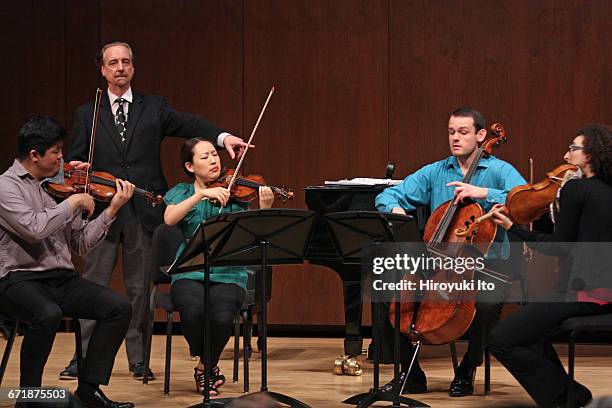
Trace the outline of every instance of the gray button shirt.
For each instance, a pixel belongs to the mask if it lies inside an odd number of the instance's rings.
[[[80,255],[85,254],[104,238],[113,219],[109,219],[105,210],[93,221],[87,222],[82,219],[80,210],[72,210],[66,199],[59,204],[42,188],[41,183],[28,173],[19,161],[15,160],[13,164],[4,174],[0,175],[0,279],[15,271],[45,271],[57,269],[75,270],[71,258],[71,250]]]

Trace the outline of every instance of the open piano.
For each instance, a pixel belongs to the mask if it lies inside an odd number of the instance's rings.
[[[343,285],[343,293],[345,316],[345,330],[344,353],[351,356],[361,355],[363,344],[361,329],[362,311],[361,276],[361,266],[343,264],[334,247],[331,237],[323,220],[323,215],[328,213],[344,211],[376,211],[374,202],[377,195],[389,186],[385,184],[373,185],[342,185],[328,184],[319,186],[310,186],[305,188],[305,199],[307,207],[318,214],[319,218],[315,226],[315,230],[306,254],[306,260],[313,264],[329,267],[340,275]],[[419,210],[411,215],[415,216],[420,231],[423,231],[427,218],[426,210]]]

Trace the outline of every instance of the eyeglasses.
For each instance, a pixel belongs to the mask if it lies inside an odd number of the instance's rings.
[[[571,144],[570,146],[569,144],[568,151],[570,151],[571,152],[579,150],[583,150],[584,148],[585,147],[574,144]]]

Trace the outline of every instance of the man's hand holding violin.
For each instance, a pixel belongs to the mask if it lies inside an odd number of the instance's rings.
[[[113,197],[108,207],[105,211],[107,212],[107,216],[111,219],[115,217],[122,206],[127,203],[134,193],[135,186],[131,183],[120,179],[116,179],[116,193]],[[79,208],[87,213],[88,219],[93,214],[95,207],[94,197],[87,193],[78,193],[70,196],[66,199],[73,210]]]

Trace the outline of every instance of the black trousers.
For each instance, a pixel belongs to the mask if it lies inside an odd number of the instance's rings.
[[[129,366],[144,361],[143,321],[145,302],[145,288],[149,283],[145,281],[145,267],[150,264],[152,243],[151,242],[152,237],[150,232],[146,230],[135,214],[131,204],[122,207],[120,216],[128,219],[119,224],[114,223],[110,234],[84,257],[82,278],[106,287],[110,286],[120,243],[122,248],[123,270],[123,278],[126,296],[132,307],[132,316],[125,339]],[[87,356],[89,342],[95,326],[96,322],[89,320],[81,320],[83,352]]]
[[[209,306],[211,335],[211,363],[212,367],[217,365],[221,354],[232,333],[235,315],[241,308],[246,290],[235,284],[215,283],[211,281]],[[171,289],[172,303],[180,313],[181,323],[184,335],[189,345],[191,355],[204,357],[203,346],[205,332],[204,307],[204,282],[188,279],[180,279],[173,283]]]
[[[474,320],[466,333],[466,337],[469,341],[467,350],[463,358],[462,365],[473,367],[481,365],[483,361],[483,357],[489,331],[496,325],[499,320],[504,300],[508,295],[510,287],[492,279],[480,277],[479,279],[495,283],[495,289],[490,291],[480,291],[476,298],[476,312]],[[389,304],[381,303],[379,308],[381,315],[378,320],[381,333],[382,352],[381,361],[386,364],[393,363],[394,337],[394,329],[389,318]],[[411,342],[407,336],[400,334],[400,362],[405,364],[410,363],[414,349]],[[415,370],[419,370],[418,356],[415,362]]]
[[[518,381],[540,407],[551,407],[564,400],[563,396],[566,392],[569,378],[561,362],[548,337],[555,332],[562,321],[569,317],[600,314],[612,312],[612,305],[599,305],[594,303],[578,302],[560,302],[556,303],[531,303],[510,316],[495,327],[489,335],[489,348],[493,354],[509,371]]]
[[[48,279],[23,280],[9,286],[0,295],[0,308],[5,313],[21,321],[27,322],[29,326],[26,330],[21,348],[20,359],[20,387],[40,387],[44,368],[51,350],[55,336],[63,316],[96,320],[98,324],[91,337],[88,355],[84,362],[83,370],[79,375],[81,380],[96,384],[108,384],[111,374],[116,354],[125,336],[131,317],[131,306],[123,297],[109,289],[81,278],[67,271],[66,275]]]

